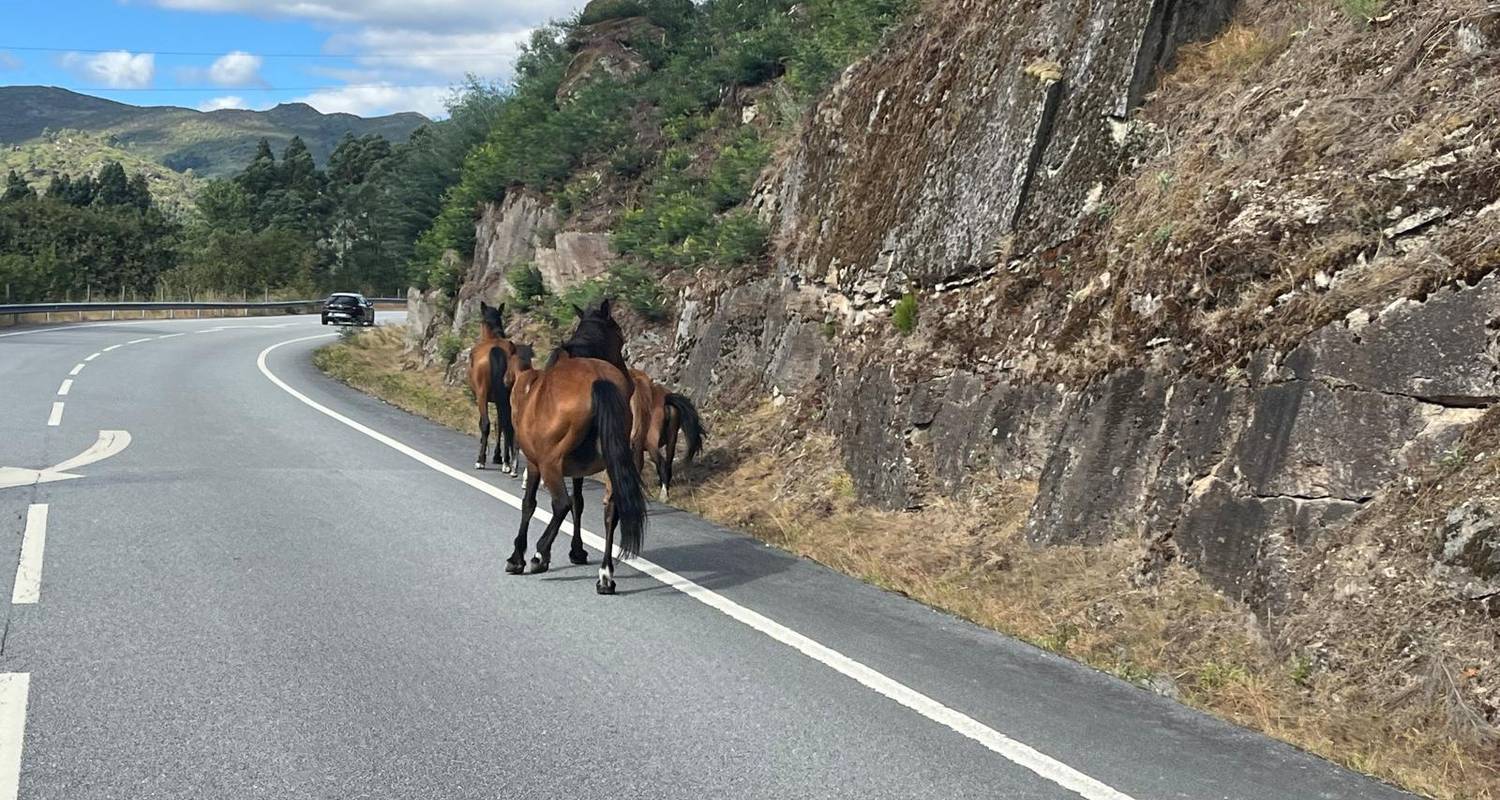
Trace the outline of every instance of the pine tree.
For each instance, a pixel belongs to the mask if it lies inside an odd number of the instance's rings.
[[[131,195],[129,181],[123,168],[118,162],[110,161],[103,166],[96,180],[92,202],[99,205],[118,206],[131,204]]]
[[[36,199],[36,193],[30,186],[15,170],[11,170],[7,175],[4,192],[0,197],[0,202],[11,202],[28,199]]]

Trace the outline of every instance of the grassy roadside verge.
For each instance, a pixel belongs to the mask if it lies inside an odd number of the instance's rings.
[[[1280,651],[1246,609],[1225,600],[1188,569],[1170,565],[1158,582],[1136,584],[1137,542],[1116,542],[1100,547],[1033,547],[1024,541],[1022,527],[1036,487],[1019,483],[984,487],[963,501],[943,501],[916,512],[877,512],[858,504],[831,437],[794,427],[768,403],[750,411],[710,419],[714,434],[698,463],[684,469],[673,501],[683,508],[872,583],[1071,658],[1356,769],[1441,800],[1500,800],[1500,753],[1452,735],[1437,712],[1394,706],[1362,688],[1357,676],[1332,672]],[[402,356],[402,335],[396,327],[358,333],[317,351],[314,362],[331,376],[407,410],[473,434],[476,418],[467,388],[445,385],[439,370],[419,370]]]

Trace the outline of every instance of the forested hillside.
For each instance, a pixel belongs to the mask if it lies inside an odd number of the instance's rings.
[[[407,113],[367,119],[347,114],[323,114],[303,103],[288,103],[263,111],[227,109],[206,112],[180,107],[139,107],[47,86],[4,86],[0,88],[0,146],[23,145],[47,139],[49,134],[67,129],[106,138],[111,145],[179,172],[191,170],[201,176],[217,177],[232,174],[253,157],[259,140],[268,140],[278,151],[299,136],[319,164],[324,164],[343,136],[379,135],[397,143],[429,120],[416,113]],[[75,175],[84,167],[74,166]]]

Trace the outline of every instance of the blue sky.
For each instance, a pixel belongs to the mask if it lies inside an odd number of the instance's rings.
[[[412,110],[439,117],[452,86],[470,73],[494,80],[507,80],[517,47],[538,24],[573,13],[583,0],[175,0],[0,0],[0,85],[48,84],[138,105],[176,105],[197,108],[267,108],[280,102],[305,101],[325,112],[339,111],[366,115]]]

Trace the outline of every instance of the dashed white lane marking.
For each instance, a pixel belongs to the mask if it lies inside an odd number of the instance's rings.
[[[100,351],[106,353],[117,349],[124,346],[124,344],[116,344],[104,348]]]
[[[1128,795],[995,730],[871,668],[665,568],[638,557],[628,564],[649,576],[787,646],[911,710],[974,741],[1015,764],[1089,800],[1134,800]],[[324,334],[293,339],[270,346],[258,354],[257,367],[275,385],[309,407],[449,477],[459,481],[513,507],[520,508],[521,499],[320,404],[288,385],[269,370],[266,362],[270,353],[283,346],[338,335]],[[589,531],[582,530],[584,541],[596,551],[603,551],[604,539]],[[539,508],[534,515],[546,523],[551,516]]]
[[[102,355],[102,351],[100,352],[96,352],[88,356],[83,360],[86,362],[90,362],[94,360]]]
[[[74,382],[73,379],[69,378],[64,380],[60,386],[57,393],[58,396],[67,396]]]
[[[53,403],[47,424],[49,426],[56,426],[60,425],[64,409],[64,403],[59,401]]]
[[[29,506],[18,565],[13,586],[12,604],[33,604],[39,601],[48,514],[48,504],[33,504]]]
[[[152,337],[144,337],[128,341],[126,344],[132,344],[130,345],[151,341]]]
[[[0,800],[16,800],[19,793],[19,783],[29,690],[29,673],[0,673]]]
[[[69,373],[70,376],[76,376],[85,368],[86,364],[80,363],[74,366]]]

